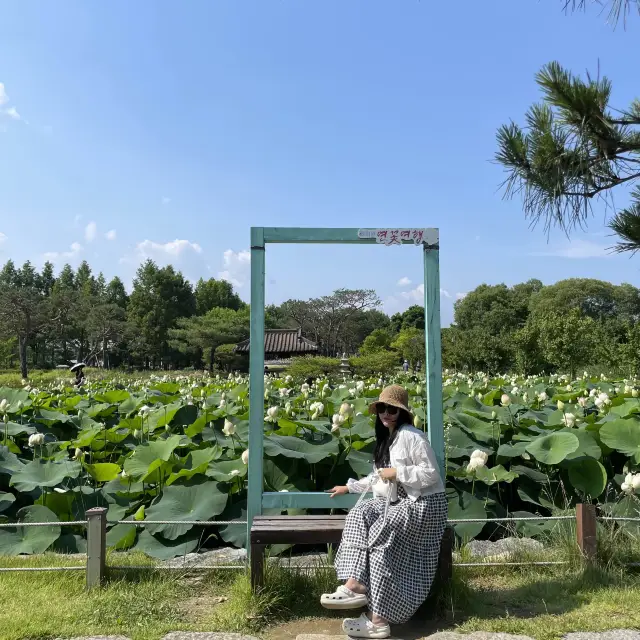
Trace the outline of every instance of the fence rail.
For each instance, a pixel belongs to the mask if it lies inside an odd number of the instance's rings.
[[[218,521],[184,520],[127,520],[107,521],[107,508],[93,508],[86,511],[86,520],[59,522],[30,522],[0,523],[0,528],[33,527],[56,527],[85,526],[87,533],[87,558],[85,566],[45,567],[14,567],[0,568],[0,572],[65,571],[85,571],[87,588],[98,586],[103,582],[106,571],[106,542],[107,526],[115,524],[147,525],[176,524],[208,527],[219,526],[246,526],[247,520]],[[525,521],[575,521],[577,544],[585,560],[592,562],[596,559],[597,548],[596,531],[598,521],[619,522],[640,522],[640,517],[597,516],[596,505],[578,504],[574,515],[552,516],[524,516],[520,517],[451,519],[446,522],[450,525],[473,523],[513,523]],[[246,568],[245,564],[230,565],[222,564],[219,565],[193,566],[185,565],[181,566],[113,565],[108,568],[115,570],[143,570],[154,569],[192,571],[200,571],[213,569],[234,570]],[[513,562],[459,562],[451,564],[461,567],[531,566],[552,566],[569,564],[565,561]],[[637,567],[640,563],[629,563],[628,566]]]

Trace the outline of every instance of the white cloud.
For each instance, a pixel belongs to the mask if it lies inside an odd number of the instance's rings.
[[[456,300],[460,300],[466,297],[468,292],[460,292],[456,293]]]
[[[3,244],[7,239],[7,237],[4,233],[0,232],[0,244]]]
[[[82,245],[76,242],[75,242],[70,245],[70,250],[65,252],[48,252],[43,255],[44,259],[50,261],[55,262],[64,259],[70,259],[76,257],[83,249]]]
[[[105,233],[105,237],[108,241],[112,241],[116,240],[117,236],[117,233],[115,229],[113,229]]]
[[[404,299],[412,301],[414,303],[424,304],[424,284],[420,284],[415,288],[409,291],[403,292],[399,294]],[[452,297],[449,291],[445,289],[441,288],[440,293],[441,296],[450,299]]]
[[[21,116],[18,112],[15,107],[12,107],[8,108],[4,111],[5,115],[12,119],[17,120],[22,120]]]
[[[440,291],[441,296],[443,296],[447,298],[451,298],[451,294],[446,290],[441,288]]]
[[[412,281],[407,277],[405,276],[400,279],[397,283],[397,285],[401,287],[405,287],[410,285]]]
[[[0,105],[6,104],[9,100],[9,98],[6,92],[4,83],[0,82]]]
[[[563,246],[553,248],[543,252],[534,252],[530,253],[531,256],[548,257],[559,257],[573,259],[600,258],[611,257],[612,253],[608,246],[587,240],[580,239],[576,239]]]
[[[163,196],[161,201],[163,205],[168,205],[171,201],[171,199],[169,197]]]
[[[251,257],[250,251],[244,250],[236,252],[231,249],[227,249],[223,254],[223,270],[218,273],[218,277],[229,282],[236,287],[242,287],[245,283],[249,274]]]
[[[85,230],[85,240],[88,242],[92,242],[95,240],[97,233],[97,224],[93,221],[86,225]]]
[[[176,240],[162,244],[148,240],[145,240],[137,244],[136,251],[142,258],[153,258],[161,255],[178,258],[184,254],[192,252],[198,254],[202,253],[202,247],[196,243],[192,243],[187,240],[176,239]]]

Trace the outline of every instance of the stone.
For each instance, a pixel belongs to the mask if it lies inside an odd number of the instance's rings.
[[[563,637],[567,640],[640,640],[640,631],[623,629],[621,630],[614,630],[602,632],[576,632],[567,634]]]
[[[502,561],[506,561],[514,555],[520,552],[529,553],[539,553],[543,551],[544,547],[540,542],[530,538],[519,538],[512,537],[499,539],[495,541],[483,540],[474,540],[468,543],[464,549],[474,558],[483,558],[487,560]]]
[[[439,632],[425,637],[425,640],[531,640],[533,639],[527,636],[507,634],[508,633],[495,632],[475,632],[468,634],[460,634],[453,632]]]
[[[237,633],[207,632],[184,632],[178,631],[176,632],[171,632],[164,636],[161,640],[258,640],[258,638]]]
[[[241,566],[246,563],[247,555],[245,549],[238,549],[230,547],[224,547],[199,553],[191,553],[165,561],[160,565],[167,567],[178,567],[182,568],[197,567],[215,567],[215,565],[236,565]]]

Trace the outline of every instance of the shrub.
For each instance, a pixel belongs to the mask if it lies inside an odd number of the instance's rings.
[[[301,378],[318,377],[328,375],[336,375],[339,371],[340,363],[340,359],[321,356],[305,356],[305,357],[292,358],[292,362],[287,371],[289,374],[297,378]]]
[[[379,351],[368,355],[350,358],[349,363],[352,371],[360,376],[368,376],[391,372],[396,369],[399,363],[399,357],[396,351]]]
[[[217,368],[227,371],[240,371],[244,372],[248,371],[248,358],[246,355],[237,353],[234,351],[236,344],[223,344],[216,348],[214,356],[214,363]]]

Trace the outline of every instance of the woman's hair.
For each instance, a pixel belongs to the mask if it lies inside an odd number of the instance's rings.
[[[387,427],[384,426],[379,416],[376,414],[375,428],[376,440],[376,444],[374,452],[374,465],[379,469],[390,465],[390,448],[397,435],[399,428],[412,423],[409,415],[406,411],[401,409],[399,411],[395,429],[392,435]]]

